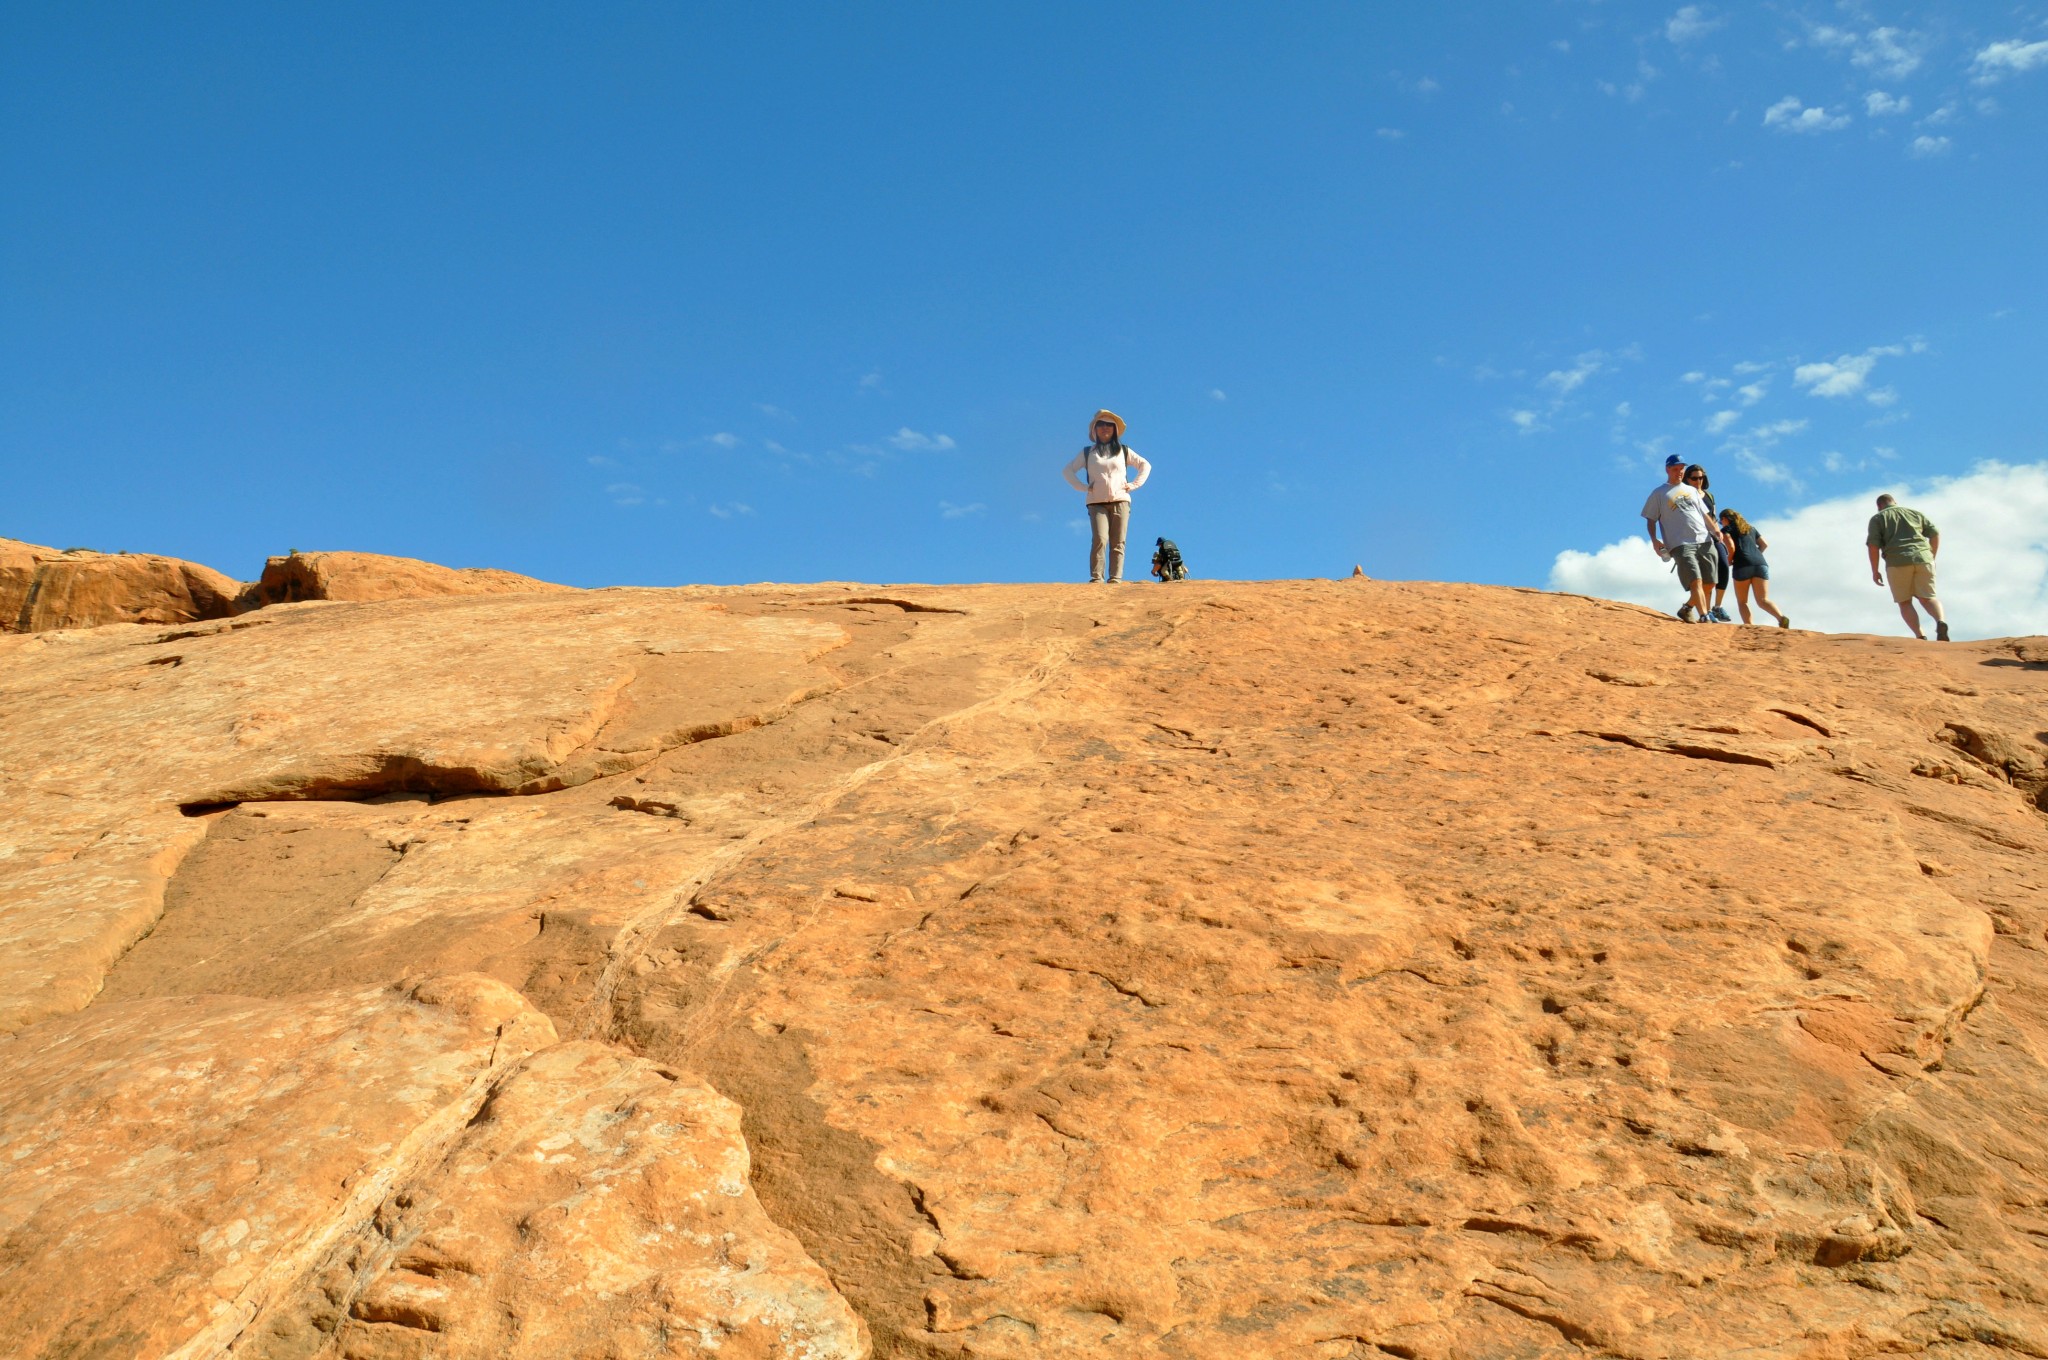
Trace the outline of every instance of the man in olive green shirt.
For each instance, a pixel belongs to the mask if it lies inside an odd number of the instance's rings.
[[[1887,493],[1877,498],[1878,513],[1870,519],[1866,542],[1874,582],[1881,586],[1888,582],[1894,599],[1914,637],[1924,640],[1925,636],[1913,602],[1917,598],[1936,622],[1937,640],[1947,642],[1950,636],[1941,605],[1936,597],[1934,561],[1939,547],[1939,530],[1925,515],[1899,504]],[[1885,566],[1884,575],[1879,572],[1880,552]]]

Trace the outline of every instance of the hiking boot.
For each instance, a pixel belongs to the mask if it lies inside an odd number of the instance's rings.
[[[1789,617],[1781,615],[1778,620],[1778,626],[1782,629],[1789,629],[1791,625]]]
[[[1689,603],[1680,607],[1676,612],[1676,616],[1679,621],[1690,624],[1696,622],[1692,605]]]
[[[1937,621],[1936,637],[1939,642],[1946,642],[1950,640],[1949,626],[1945,621]]]

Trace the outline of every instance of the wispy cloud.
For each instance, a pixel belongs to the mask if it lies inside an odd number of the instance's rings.
[[[729,432],[720,431],[704,437],[705,441],[722,449],[731,450],[740,446],[743,441],[737,436]]]
[[[1696,40],[1722,26],[1724,20],[1706,15],[1699,5],[1686,5],[1677,10],[1667,21],[1663,31],[1667,40],[1676,45],[1682,45]]]
[[[941,517],[950,520],[958,519],[985,513],[986,505],[979,502],[963,505],[958,505],[942,500],[939,504]]]
[[[1763,125],[1790,133],[1814,133],[1836,131],[1848,126],[1851,120],[1847,114],[1833,114],[1823,107],[1803,105],[1803,101],[1795,95],[1788,95],[1767,109],[1763,117]]]
[[[637,506],[646,502],[643,488],[635,484],[621,482],[607,485],[604,490],[617,506]]]
[[[859,392],[866,393],[875,393],[885,395],[883,374],[878,370],[871,370],[860,377],[857,384]]]
[[[1382,140],[1393,141],[1399,141],[1405,139],[1408,135],[1405,130],[1399,128],[1382,126],[1375,129],[1375,135]]]
[[[1923,63],[1924,35],[1893,27],[1877,27],[1864,32],[1828,25],[1815,25],[1808,29],[1808,41],[1817,48],[1847,55],[1852,65],[1886,79],[1900,80],[1916,71]]]
[[[718,518],[727,520],[754,515],[754,510],[748,503],[736,502],[714,503],[706,507],[708,513]]]
[[[1874,346],[1859,354],[1845,354],[1834,359],[1801,364],[1794,369],[1793,382],[1812,396],[1830,398],[1850,397],[1861,393],[1878,405],[1890,405],[1897,395],[1888,388],[1865,392],[1868,379],[1880,358],[1900,356],[1925,351],[1925,342],[1915,339],[1903,344]]]
[[[1872,117],[1880,117],[1902,115],[1911,109],[1911,100],[1909,96],[1893,96],[1883,90],[1874,90],[1866,93],[1864,99],[1866,114]]]
[[[929,435],[907,427],[902,427],[893,435],[888,437],[887,443],[900,450],[914,452],[937,451],[948,451],[956,448],[955,440],[944,434]]]
[[[1595,350],[1579,354],[1570,368],[1549,371],[1539,382],[1539,386],[1551,390],[1561,397],[1570,395],[1593,376],[1603,371],[1608,357],[1604,351]]]
[[[787,422],[795,422],[797,418],[790,412],[778,406],[768,403],[755,403],[753,408],[763,415],[771,419]]]
[[[1972,60],[1972,77],[1978,84],[1992,84],[2012,75],[2025,73],[2048,65],[2048,40],[2029,42],[2013,39],[1993,43],[1980,50]]]
[[[1227,400],[1227,395],[1221,388],[1212,388],[1209,393],[1210,398],[1214,401],[1219,402],[1223,402]]]
[[[1744,385],[1736,389],[1735,397],[1744,408],[1754,406],[1764,398],[1768,389],[1768,381],[1760,381]]]
[[[1923,134],[1915,138],[1907,148],[1908,155],[1918,158],[1940,157],[1950,151],[1952,143],[1948,136],[1932,136]]]
[[[1740,412],[1730,409],[1716,412],[1705,421],[1702,428],[1708,435],[1716,435],[1725,431],[1741,419]]]

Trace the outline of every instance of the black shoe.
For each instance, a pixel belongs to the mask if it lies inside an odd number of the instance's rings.
[[[1941,642],[1946,642],[1950,640],[1949,625],[1944,621],[1937,621],[1937,640]]]

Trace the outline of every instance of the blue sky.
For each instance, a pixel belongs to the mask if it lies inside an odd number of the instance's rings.
[[[1559,1],[1457,5],[1162,5],[8,6],[0,20],[0,458],[10,492],[0,533],[54,545],[173,552],[247,578],[269,552],[342,547],[509,568],[575,584],[812,580],[1057,580],[1086,575],[1078,496],[1058,478],[1096,405],[1117,408],[1157,472],[1135,504],[1133,540],[1175,537],[1197,576],[1253,578],[1348,574],[1534,584],[1626,537],[1666,449],[1706,462],[1721,500],[1761,520],[1889,486],[2003,496],[2046,463],[2048,6],[1858,3],[1681,6]],[[2039,576],[1974,618],[1971,633],[2048,629]],[[1976,523],[1965,507],[1943,530],[2048,561],[2040,524]],[[1558,582],[1625,596],[1654,587],[1620,574]],[[1867,586],[1859,540],[1840,545],[1841,571]]]

